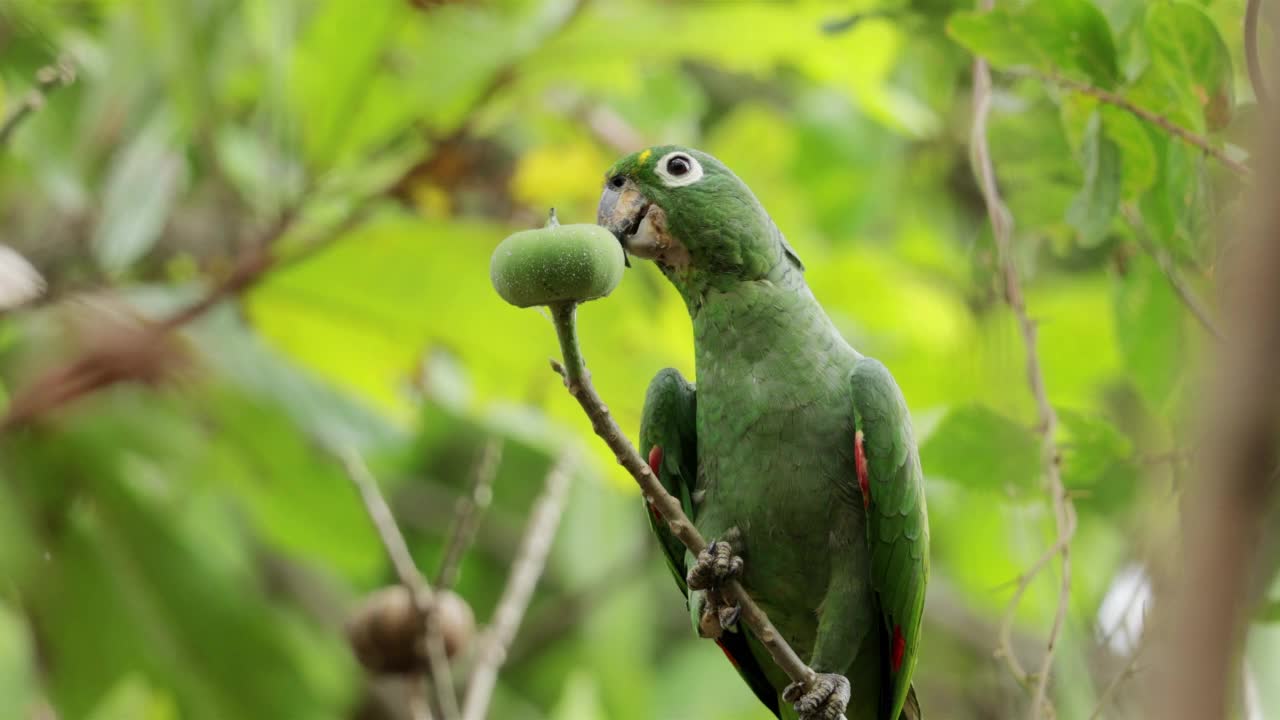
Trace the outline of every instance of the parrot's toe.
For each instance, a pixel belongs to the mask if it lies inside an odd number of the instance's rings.
[[[736,604],[732,606],[724,605],[720,606],[717,613],[720,626],[725,630],[732,631],[735,627],[741,614],[741,606]]]
[[[741,575],[743,567],[743,560],[736,552],[735,548],[740,541],[740,534],[733,528],[721,539],[710,543],[698,556],[697,560],[687,573],[687,582],[689,587],[695,589],[708,589],[716,587],[727,580]]]
[[[783,699],[792,703],[801,720],[837,720],[842,718],[850,697],[850,683],[843,675],[832,673],[818,673],[811,684],[793,683],[787,686],[783,693]]]

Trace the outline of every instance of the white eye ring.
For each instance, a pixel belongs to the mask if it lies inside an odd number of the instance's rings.
[[[655,172],[667,187],[681,187],[690,185],[699,181],[703,176],[703,169],[697,159],[682,151],[675,151],[665,155],[659,159],[655,166]],[[681,175],[672,174],[668,169],[668,165],[675,157],[684,160],[688,165],[689,169]]]

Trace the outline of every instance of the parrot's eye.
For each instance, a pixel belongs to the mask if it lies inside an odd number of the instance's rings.
[[[621,189],[624,185],[626,181],[622,175],[616,175],[608,181],[609,186],[615,189]]]
[[[658,175],[668,187],[679,187],[693,184],[703,177],[703,170],[697,159],[684,152],[677,151],[668,154],[660,159],[656,165],[655,170]]]

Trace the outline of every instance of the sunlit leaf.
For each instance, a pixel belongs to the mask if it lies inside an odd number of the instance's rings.
[[[1153,69],[1164,80],[1164,91],[1175,98],[1184,115],[1194,119],[1193,130],[1220,129],[1229,125],[1234,101],[1231,57],[1227,47],[1211,20],[1196,6],[1182,2],[1154,2],[1149,5],[1145,21],[1145,33]]]
[[[1107,20],[1088,0],[1033,0],[1025,5],[1009,7],[1003,6],[987,12],[962,11],[951,16],[947,26],[950,35],[971,51],[1001,68],[1024,66],[1048,73],[1059,72],[1088,79],[1101,87],[1112,87],[1118,80],[1117,53]]]

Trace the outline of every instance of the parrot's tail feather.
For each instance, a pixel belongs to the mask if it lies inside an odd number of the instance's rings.
[[[900,720],[922,720],[922,714],[918,700],[913,685],[909,689],[902,712],[900,716]]]

